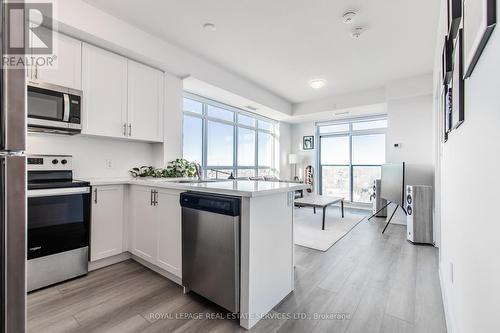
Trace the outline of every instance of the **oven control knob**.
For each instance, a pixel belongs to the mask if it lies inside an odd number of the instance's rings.
[[[62,159],[64,160],[61,160],[61,164],[66,165],[67,164],[67,160],[66,159]]]
[[[56,165],[57,164],[60,162],[56,159],[53,159],[52,162],[52,164]]]

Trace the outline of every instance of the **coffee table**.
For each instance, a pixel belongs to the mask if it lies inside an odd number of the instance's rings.
[[[302,198],[295,199],[295,206],[302,207],[308,206],[313,208],[316,214],[316,208],[322,208],[323,212],[322,223],[322,230],[325,230],[325,224],[326,208],[329,206],[340,202],[341,208],[342,218],[344,218],[344,197],[337,197],[318,195],[310,195]]]

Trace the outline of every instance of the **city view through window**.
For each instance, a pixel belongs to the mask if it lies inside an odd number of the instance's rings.
[[[351,122],[318,125],[318,132],[320,143],[320,153],[318,154],[320,171],[320,190],[323,195],[343,197],[348,201],[360,203],[370,203],[371,188],[374,180],[381,177],[381,165],[385,163],[385,133],[387,125],[387,119],[372,119],[370,120],[359,120]]]

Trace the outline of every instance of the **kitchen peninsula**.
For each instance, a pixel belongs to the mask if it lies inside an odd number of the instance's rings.
[[[241,198],[240,243],[240,325],[248,330],[294,289],[293,230],[293,209],[294,191],[307,188],[307,185],[294,183],[239,180],[204,181],[192,180],[145,178],[123,178],[111,179],[89,179],[93,189],[92,235],[98,235],[94,241],[91,236],[91,264],[102,268],[102,261],[109,261],[110,254],[116,256],[130,253],[132,258],[182,285],[182,270],[181,217],[180,194],[185,191],[232,196]],[[112,251],[115,247],[97,243],[102,238],[109,220],[99,206],[106,207],[102,200],[114,201],[109,197],[113,193],[118,193],[123,199],[124,229],[121,251]]]

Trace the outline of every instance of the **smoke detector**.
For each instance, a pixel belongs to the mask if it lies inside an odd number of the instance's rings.
[[[354,11],[348,11],[342,15],[342,22],[345,24],[351,24],[355,17],[356,16],[356,12]]]
[[[361,36],[366,30],[365,28],[361,27],[356,27],[352,30],[351,35],[351,37],[354,39],[359,39]]]

